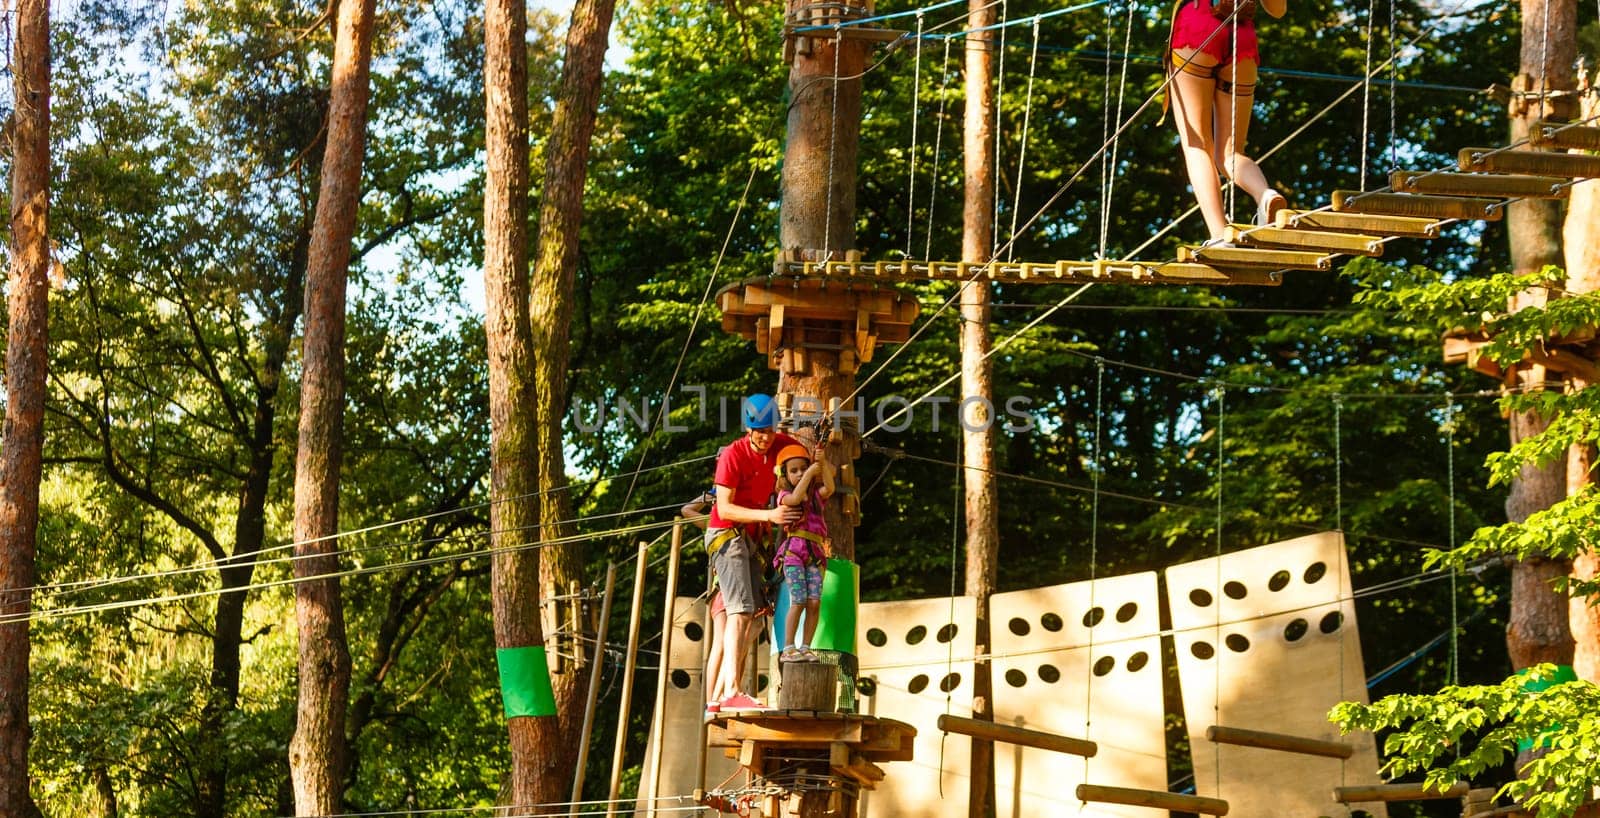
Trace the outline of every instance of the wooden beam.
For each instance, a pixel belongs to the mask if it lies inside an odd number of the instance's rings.
[[[1476,220],[1497,221],[1504,217],[1500,199],[1413,195],[1409,194],[1368,192],[1341,190],[1333,193],[1333,210],[1343,212],[1420,217],[1436,219]]]
[[[1349,744],[1246,729],[1221,726],[1209,726],[1206,731],[1206,738],[1212,742],[1302,754],[1347,759],[1353,755],[1355,749]]]
[[[1084,784],[1079,784],[1076,789],[1078,800],[1087,802],[1120,804],[1220,816],[1227,815],[1229,804],[1220,799],[1157,791]]]
[[[1600,151],[1600,127],[1571,125],[1557,122],[1547,122],[1542,120],[1530,124],[1529,139],[1531,145],[1542,148],[1570,149]]]
[[[1221,267],[1272,270],[1298,269],[1311,270],[1328,270],[1332,268],[1332,257],[1322,253],[1288,250],[1245,248],[1230,248],[1186,246],[1179,248],[1178,257],[1179,262],[1201,263]]]
[[[828,745],[834,742],[848,742],[857,743],[862,741],[862,725],[858,722],[795,720],[781,725],[771,721],[760,725],[734,718],[726,724],[728,738],[736,740],[755,740],[783,744],[795,744]]]
[[[1458,168],[1464,171],[1544,175],[1574,178],[1587,178],[1600,177],[1600,156],[1529,151],[1481,147],[1462,148],[1458,154]]]
[[[1450,799],[1464,797],[1469,791],[1470,785],[1465,782],[1459,782],[1442,792],[1426,788],[1420,783],[1410,783],[1338,787],[1333,790],[1334,800],[1340,803],[1367,802],[1383,802]]]
[[[1570,196],[1570,181],[1566,177],[1501,174],[1395,171],[1390,175],[1391,186],[1396,192],[1456,196],[1515,199],[1564,199]]]
[[[1277,214],[1276,223],[1280,228],[1346,233],[1370,234],[1395,237],[1430,239],[1438,237],[1442,225],[1437,219],[1346,212],[1282,210]]]
[[[1229,241],[1248,246],[1299,250],[1328,254],[1334,253],[1360,255],[1372,257],[1382,256],[1383,242],[1381,236],[1280,228],[1275,226],[1257,226],[1234,224],[1228,228],[1226,237]]]
[[[1094,742],[1036,730],[946,714],[938,717],[937,726],[941,731],[994,741],[1031,747],[1085,757],[1095,757],[1099,746]]]

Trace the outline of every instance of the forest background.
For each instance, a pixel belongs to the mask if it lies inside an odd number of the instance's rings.
[[[54,12],[54,204],[51,230],[68,284],[52,296],[50,380],[32,672],[35,795],[46,815],[259,815],[292,813],[286,756],[295,710],[295,641],[289,561],[301,298],[328,96],[329,32],[315,4],[250,0],[187,4],[85,0]],[[1387,257],[1332,273],[1290,273],[1280,288],[1094,288],[1023,335],[997,359],[995,394],[1029,398],[1034,428],[1001,436],[1001,591],[1138,571],[1339,526],[1350,546],[1366,660],[1374,697],[1506,677],[1507,571],[1491,560],[1465,572],[1423,571],[1422,555],[1504,520],[1502,487],[1489,487],[1482,463],[1505,444],[1494,382],[1439,362],[1439,328],[1360,293],[1505,271],[1506,237],[1495,223],[1457,225],[1440,241],[1391,243]],[[487,557],[488,430],[483,319],[470,295],[482,268],[483,34],[479,8],[457,2],[380,2],[362,208],[351,274],[340,555],[353,661],[349,812],[492,805],[510,767],[493,659]],[[719,397],[771,390],[772,375],[748,343],[722,334],[704,292],[771,269],[786,102],[778,4],[638,1],[621,8],[590,162],[571,354],[572,404],[656,406],[670,394],[679,431],[645,431],[618,417],[595,431],[570,411],[564,427],[575,534],[592,585],[659,531],[620,528],[661,524],[710,481],[710,458],[734,433],[700,417],[686,383]],[[1263,24],[1265,65],[1251,138],[1279,189],[1306,205],[1398,166],[1440,167],[1457,147],[1504,142],[1504,104],[1484,89],[1517,66],[1517,12],[1495,1],[1293,3],[1286,18]],[[1039,220],[1016,238],[1015,257],[1030,260],[1116,256],[1143,243],[1191,205],[1171,128],[1147,109],[1107,161],[1042,212],[1040,207],[1157,85],[1168,8],[1110,3],[1008,30],[1003,49],[999,225]],[[875,56],[866,80],[857,234],[865,258],[960,254],[960,40],[926,40]],[[960,593],[959,426],[921,413],[864,455],[857,553],[867,601]],[[864,396],[921,395],[959,368],[958,319],[947,311],[872,381]],[[560,66],[562,19],[539,13],[528,36],[535,188]],[[1052,286],[996,289],[995,337],[1011,335],[1067,292]],[[635,781],[655,679],[638,677],[627,783]],[[1394,55],[1395,70],[1325,111],[1369,66]],[[1144,253],[1159,259],[1203,229],[1193,217]],[[610,754],[593,752],[586,795],[603,799]],[[604,670],[600,713],[614,712],[620,681],[615,660]],[[911,287],[930,317],[954,285]],[[644,621],[660,623],[661,571],[651,574]],[[680,591],[704,588],[704,564],[688,559]],[[1600,35],[1591,20],[1579,36],[1592,65]],[[618,725],[601,717],[594,746],[608,748]],[[1011,0],[1010,20],[1054,9]],[[962,10],[921,21],[957,30]]]

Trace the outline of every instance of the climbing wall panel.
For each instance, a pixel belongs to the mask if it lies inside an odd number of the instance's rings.
[[[700,734],[705,704],[704,669],[708,648],[708,609],[704,597],[678,597],[675,601],[671,640],[667,665],[668,680],[662,724],[654,726],[649,736],[643,760],[638,808],[643,815],[649,795],[655,795],[658,808],[684,806],[675,798],[688,796],[701,785],[698,777]],[[736,761],[725,757],[722,747],[706,750],[706,786],[713,789],[739,771]],[[757,653],[758,695],[764,700],[772,696],[768,671],[769,654],[766,635],[762,632]],[[656,677],[645,668],[653,663],[653,654],[640,650],[638,678],[641,683],[652,683]],[[660,755],[660,786],[655,785],[651,767],[657,740],[664,730],[664,751]],[[650,700],[636,702],[635,708],[651,706]],[[744,783],[741,775],[733,784]]]
[[[1343,537],[1339,532],[1326,532],[1168,568],[1166,576],[1183,701],[1193,753],[1197,793],[1228,800],[1231,815],[1349,816],[1351,809],[1330,800],[1334,786],[1379,783],[1375,745],[1370,733],[1341,737],[1325,715],[1339,701],[1367,702],[1363,666]],[[1348,761],[1213,743],[1205,738],[1206,727],[1215,725],[1350,743],[1355,752]],[[1364,804],[1364,811],[1386,816],[1381,804]]]
[[[886,764],[887,777],[872,791],[863,793],[861,815],[873,818],[940,817],[966,813],[969,785],[970,740],[963,736],[945,736],[936,727],[938,717],[946,713],[963,716],[971,715],[974,602],[969,596],[861,604],[858,620],[858,646],[861,676],[876,678],[876,694],[861,701],[862,712],[909,723],[917,729],[913,761]]]
[[[998,594],[991,598],[995,716],[997,722],[1097,741],[1099,750],[1089,759],[1044,750],[996,744],[997,815],[1001,818],[1032,816],[1152,816],[1148,808],[1078,802],[1074,791],[1079,782],[1166,791],[1167,766],[1163,733],[1162,683],[1157,579],[1153,572]]]

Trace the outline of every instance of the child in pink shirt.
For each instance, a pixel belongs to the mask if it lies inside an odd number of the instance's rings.
[[[798,522],[785,526],[773,563],[775,567],[781,567],[790,602],[785,623],[781,661],[814,661],[817,656],[805,647],[813,638],[819,617],[823,570],[830,548],[827,527],[823,514],[824,505],[835,489],[833,469],[824,459],[814,459],[802,445],[790,444],[778,453],[778,504],[799,508],[803,515]],[[804,641],[795,642],[802,610],[806,621]]]

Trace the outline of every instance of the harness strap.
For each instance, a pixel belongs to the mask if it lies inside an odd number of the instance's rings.
[[[1234,95],[1238,97],[1252,97],[1255,83],[1235,83],[1224,80],[1219,77],[1217,89],[1221,93]]]

